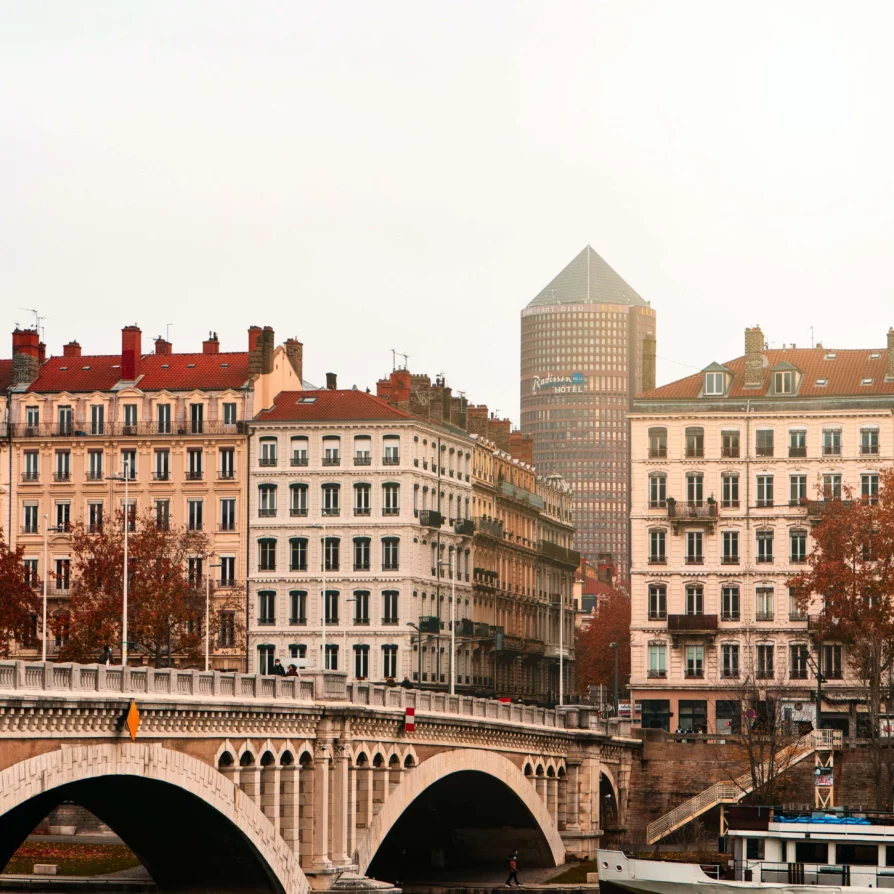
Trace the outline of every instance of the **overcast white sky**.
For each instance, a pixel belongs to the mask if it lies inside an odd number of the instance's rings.
[[[75,337],[88,353],[118,350],[121,325],[140,323],[146,340],[170,328],[175,350],[196,349],[210,328],[219,331],[223,349],[244,349],[248,324],[273,325],[279,340],[293,334],[305,343],[306,377],[320,383],[334,370],[342,387],[370,386],[391,368],[391,347],[409,354],[412,371],[447,374],[450,385],[518,420],[519,311],[588,241],[658,312],[658,356],[660,382],[742,353],[744,326],[760,323],[771,343],[810,344],[810,325],[825,345],[880,347],[894,318],[891,263],[894,240],[894,3],[751,2],[456,2],[197,2],[49,2],[5,0],[0,18],[0,329],[34,319],[19,307],[40,308],[51,353]]]

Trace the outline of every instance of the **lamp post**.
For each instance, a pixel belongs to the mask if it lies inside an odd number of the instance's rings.
[[[608,645],[614,652],[614,669],[613,692],[613,708],[614,716],[619,716],[619,706],[618,702],[619,698],[619,651],[617,642],[612,642]]]
[[[417,647],[418,657],[417,688],[421,688],[422,676],[422,632],[419,626],[411,622],[407,622],[407,626],[409,626],[417,631]]]
[[[212,568],[221,568],[222,564],[208,564],[205,576],[206,588],[205,623],[205,671],[207,672],[210,668],[210,570]],[[213,556],[208,556],[209,561]]]
[[[564,596],[562,592],[553,595],[559,597],[559,602],[550,601],[550,605],[559,605],[559,692],[558,707],[564,706]]]
[[[123,566],[123,595],[122,618],[122,656],[121,663],[124,668],[128,663],[128,583],[129,535],[130,520],[129,487],[130,469],[128,461],[124,457],[123,462],[123,474],[108,476],[108,480],[124,480],[125,490],[124,535]]]
[[[321,650],[322,658],[320,666],[322,670],[326,670],[326,621],[327,599],[326,570],[326,547],[325,526],[323,523],[308,525],[309,528],[321,530],[321,570],[322,592],[321,633]]]
[[[48,560],[48,535],[49,531],[57,532],[62,529],[55,526],[51,528],[48,524],[48,514],[44,513],[43,560],[43,570],[42,593],[43,602],[42,611],[42,661],[47,662],[47,649],[48,633],[47,629],[48,619],[48,579],[49,575]]]
[[[456,643],[455,636],[456,614],[455,608],[456,602],[456,592],[455,588],[456,578],[456,569],[453,568],[450,562],[439,561],[438,565],[451,568],[451,600],[450,623],[450,650],[449,673],[449,695],[455,695],[455,684],[456,674],[455,670],[456,656]]]

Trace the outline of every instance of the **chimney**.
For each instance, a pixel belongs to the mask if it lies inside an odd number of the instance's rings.
[[[533,465],[533,437],[529,434],[525,434],[517,430],[510,433],[510,452],[512,456],[529,465]]]
[[[248,330],[248,351],[252,352],[260,347],[260,339],[263,331],[261,327],[255,326],[250,326]]]
[[[745,329],[745,353],[744,388],[758,388],[762,385],[763,375],[763,362],[764,336],[759,326]]]
[[[41,365],[45,362],[46,358],[46,344],[41,341],[38,346],[38,360]]]
[[[13,351],[12,385],[28,384],[38,377],[40,363],[39,358],[39,336],[37,330],[26,329],[22,330],[17,328],[12,334]]]
[[[138,379],[141,373],[141,331],[137,325],[123,327],[122,333],[121,380],[130,382]]]
[[[404,404],[410,401],[411,385],[411,375],[408,370],[404,369],[393,370],[390,378],[391,386],[391,401],[396,404]]]
[[[286,354],[291,366],[297,377],[300,388],[303,382],[303,344],[292,337],[285,342],[285,348]]]
[[[161,337],[155,338],[155,355],[170,355],[172,352],[172,343]]]
[[[644,392],[656,388],[656,340],[654,336],[649,335],[643,339],[642,348],[642,378],[641,391]]]
[[[491,418],[489,421],[489,435],[499,449],[507,453],[510,453],[510,443],[511,421],[508,419],[501,419]]]
[[[209,333],[209,338],[203,341],[203,354],[219,354],[219,342],[216,331],[211,333]]]
[[[63,353],[64,357],[81,357],[82,351],[80,344],[75,340],[70,342],[63,347]]]
[[[260,341],[261,349],[261,373],[269,375],[273,370],[273,358],[275,346],[275,336],[273,328],[269,326],[265,326],[262,333]]]
[[[476,406],[468,406],[466,412],[467,418],[468,432],[474,435],[478,435],[482,437],[487,437],[488,429],[488,409],[487,405]]]
[[[335,373],[328,372],[326,375],[326,386],[327,390],[337,390],[337,377]]]

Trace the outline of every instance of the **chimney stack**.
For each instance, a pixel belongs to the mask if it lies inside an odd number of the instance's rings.
[[[326,386],[327,390],[337,390],[337,377],[335,373],[328,372],[330,373],[326,373]]]
[[[203,341],[203,354],[219,354],[219,342],[216,331],[209,334],[209,338]]]
[[[46,344],[41,341],[38,345],[38,359],[40,366],[44,363],[46,359]]]
[[[121,379],[128,382],[136,381],[141,376],[141,331],[137,325],[123,327],[122,332]]]
[[[260,339],[261,351],[261,372],[264,374],[270,374],[273,370],[273,360],[275,345],[275,334],[273,328],[269,326],[265,326]]]
[[[172,352],[172,344],[161,336],[155,339],[155,355],[170,355]]]
[[[744,388],[760,388],[763,380],[763,360],[764,336],[759,326],[745,329],[745,355]]]
[[[520,431],[510,431],[510,452],[512,456],[529,465],[533,465],[533,436],[529,434],[524,434]]]
[[[250,352],[260,348],[260,339],[263,331],[261,327],[255,326],[250,326],[248,329],[248,351]]]
[[[39,336],[37,330],[26,329],[22,330],[17,328],[13,333],[13,358],[12,385],[28,384],[35,380],[39,372],[40,363],[39,358]]]
[[[642,352],[642,379],[641,388],[642,392],[653,390],[656,386],[656,354],[657,344],[654,336],[647,336],[643,339]]]
[[[82,353],[81,345],[75,340],[70,342],[63,347],[63,353],[64,357],[80,357]]]
[[[303,344],[292,337],[285,342],[285,347],[286,355],[298,379],[299,387],[302,387],[303,379]]]

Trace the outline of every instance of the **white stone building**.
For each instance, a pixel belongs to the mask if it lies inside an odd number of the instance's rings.
[[[249,668],[266,673],[275,658],[312,669],[323,667],[346,671],[350,680],[417,679],[421,669],[422,684],[446,687],[449,677],[451,591],[456,586],[456,621],[471,617],[471,437],[457,428],[428,423],[365,392],[329,390],[279,393],[272,408],[250,422],[249,485]],[[457,659],[457,676],[464,680],[471,672],[465,652]],[[421,665],[417,629],[422,628]]]

